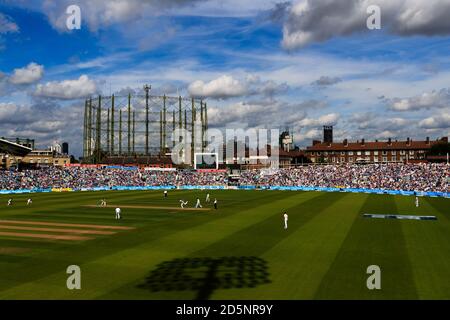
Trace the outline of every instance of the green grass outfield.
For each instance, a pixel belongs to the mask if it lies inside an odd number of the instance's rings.
[[[193,190],[189,191],[169,191],[169,198],[164,200],[161,191],[124,191],[32,194],[33,204],[27,208],[26,200],[30,195],[0,195],[0,299],[279,299],[450,299],[450,199],[421,198],[420,208],[415,208],[413,197],[403,196],[285,191],[209,191],[211,197],[219,200],[219,210],[189,211],[176,210],[180,199],[188,200],[191,208],[197,196],[204,202],[207,191]],[[438,221],[395,220],[362,218],[363,213],[386,214],[435,215]],[[66,269],[70,264],[81,267],[81,290],[68,290]],[[381,269],[381,290],[367,290],[368,265],[378,265]],[[94,207],[100,198],[106,198],[109,205],[122,207],[123,220],[114,220],[114,208]],[[79,224],[134,227],[127,230],[99,229]],[[40,238],[57,235],[87,237],[91,240]],[[284,231],[282,216],[284,209],[289,213],[289,229]],[[9,197],[14,198],[14,205],[7,208],[6,203]],[[55,222],[71,225],[55,226]],[[79,229],[94,233],[78,233]],[[108,232],[95,235],[98,230]],[[34,234],[30,238],[22,234]],[[168,208],[146,208],[151,206]]]

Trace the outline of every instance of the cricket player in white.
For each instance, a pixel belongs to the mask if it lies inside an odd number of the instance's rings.
[[[7,203],[7,206],[11,206],[12,204],[12,199],[9,199]]]
[[[419,207],[419,199],[416,195],[415,200],[415,206],[418,207]]]
[[[181,209],[182,207],[184,210],[184,206],[188,204],[188,201],[179,200],[180,202]]]
[[[30,197],[27,201],[27,206],[31,204],[32,204],[32,200]]]
[[[200,200],[198,197],[196,203],[195,208],[202,208],[202,206],[200,202]]]
[[[164,190],[164,198],[167,198],[168,193],[167,190]]]
[[[115,218],[117,219],[121,219],[121,210],[120,208],[116,208],[115,211]]]
[[[284,214],[284,229],[287,230],[288,228],[288,216],[286,212]]]
[[[206,198],[205,202],[208,203],[210,202],[210,197],[209,192],[206,196]]]

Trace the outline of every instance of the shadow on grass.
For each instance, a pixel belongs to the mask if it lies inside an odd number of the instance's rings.
[[[145,280],[145,282],[137,287],[143,289],[147,289],[153,292],[168,291],[197,291],[196,299],[201,300],[205,300],[209,298],[215,290],[220,289],[243,288],[252,288],[263,284],[270,283],[267,262],[259,257],[249,256],[243,256],[241,257],[210,257],[188,258],[181,258],[163,262],[156,267]]]

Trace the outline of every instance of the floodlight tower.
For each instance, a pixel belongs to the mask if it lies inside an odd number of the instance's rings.
[[[149,92],[151,89],[151,85],[149,85],[145,84],[143,88],[146,94],[146,119],[145,123],[146,127],[145,136],[145,153],[148,157],[149,153]]]

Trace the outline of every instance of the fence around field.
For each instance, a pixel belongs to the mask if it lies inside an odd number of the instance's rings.
[[[66,188],[31,189],[5,190],[0,190],[0,194],[13,194],[36,193],[61,192],[98,191],[133,191],[156,190],[166,190],[170,189],[189,190],[272,190],[295,191],[310,191],[333,192],[341,192],[362,193],[377,194],[400,195],[412,196],[413,195],[429,197],[441,197],[448,198],[450,197],[450,193],[446,192],[435,192],[413,191],[394,190],[372,189],[340,188],[314,187],[296,186],[257,186],[251,185],[235,186],[213,185],[189,185],[177,186],[170,185],[166,186],[121,186],[105,187],[83,188],[78,189]]]

